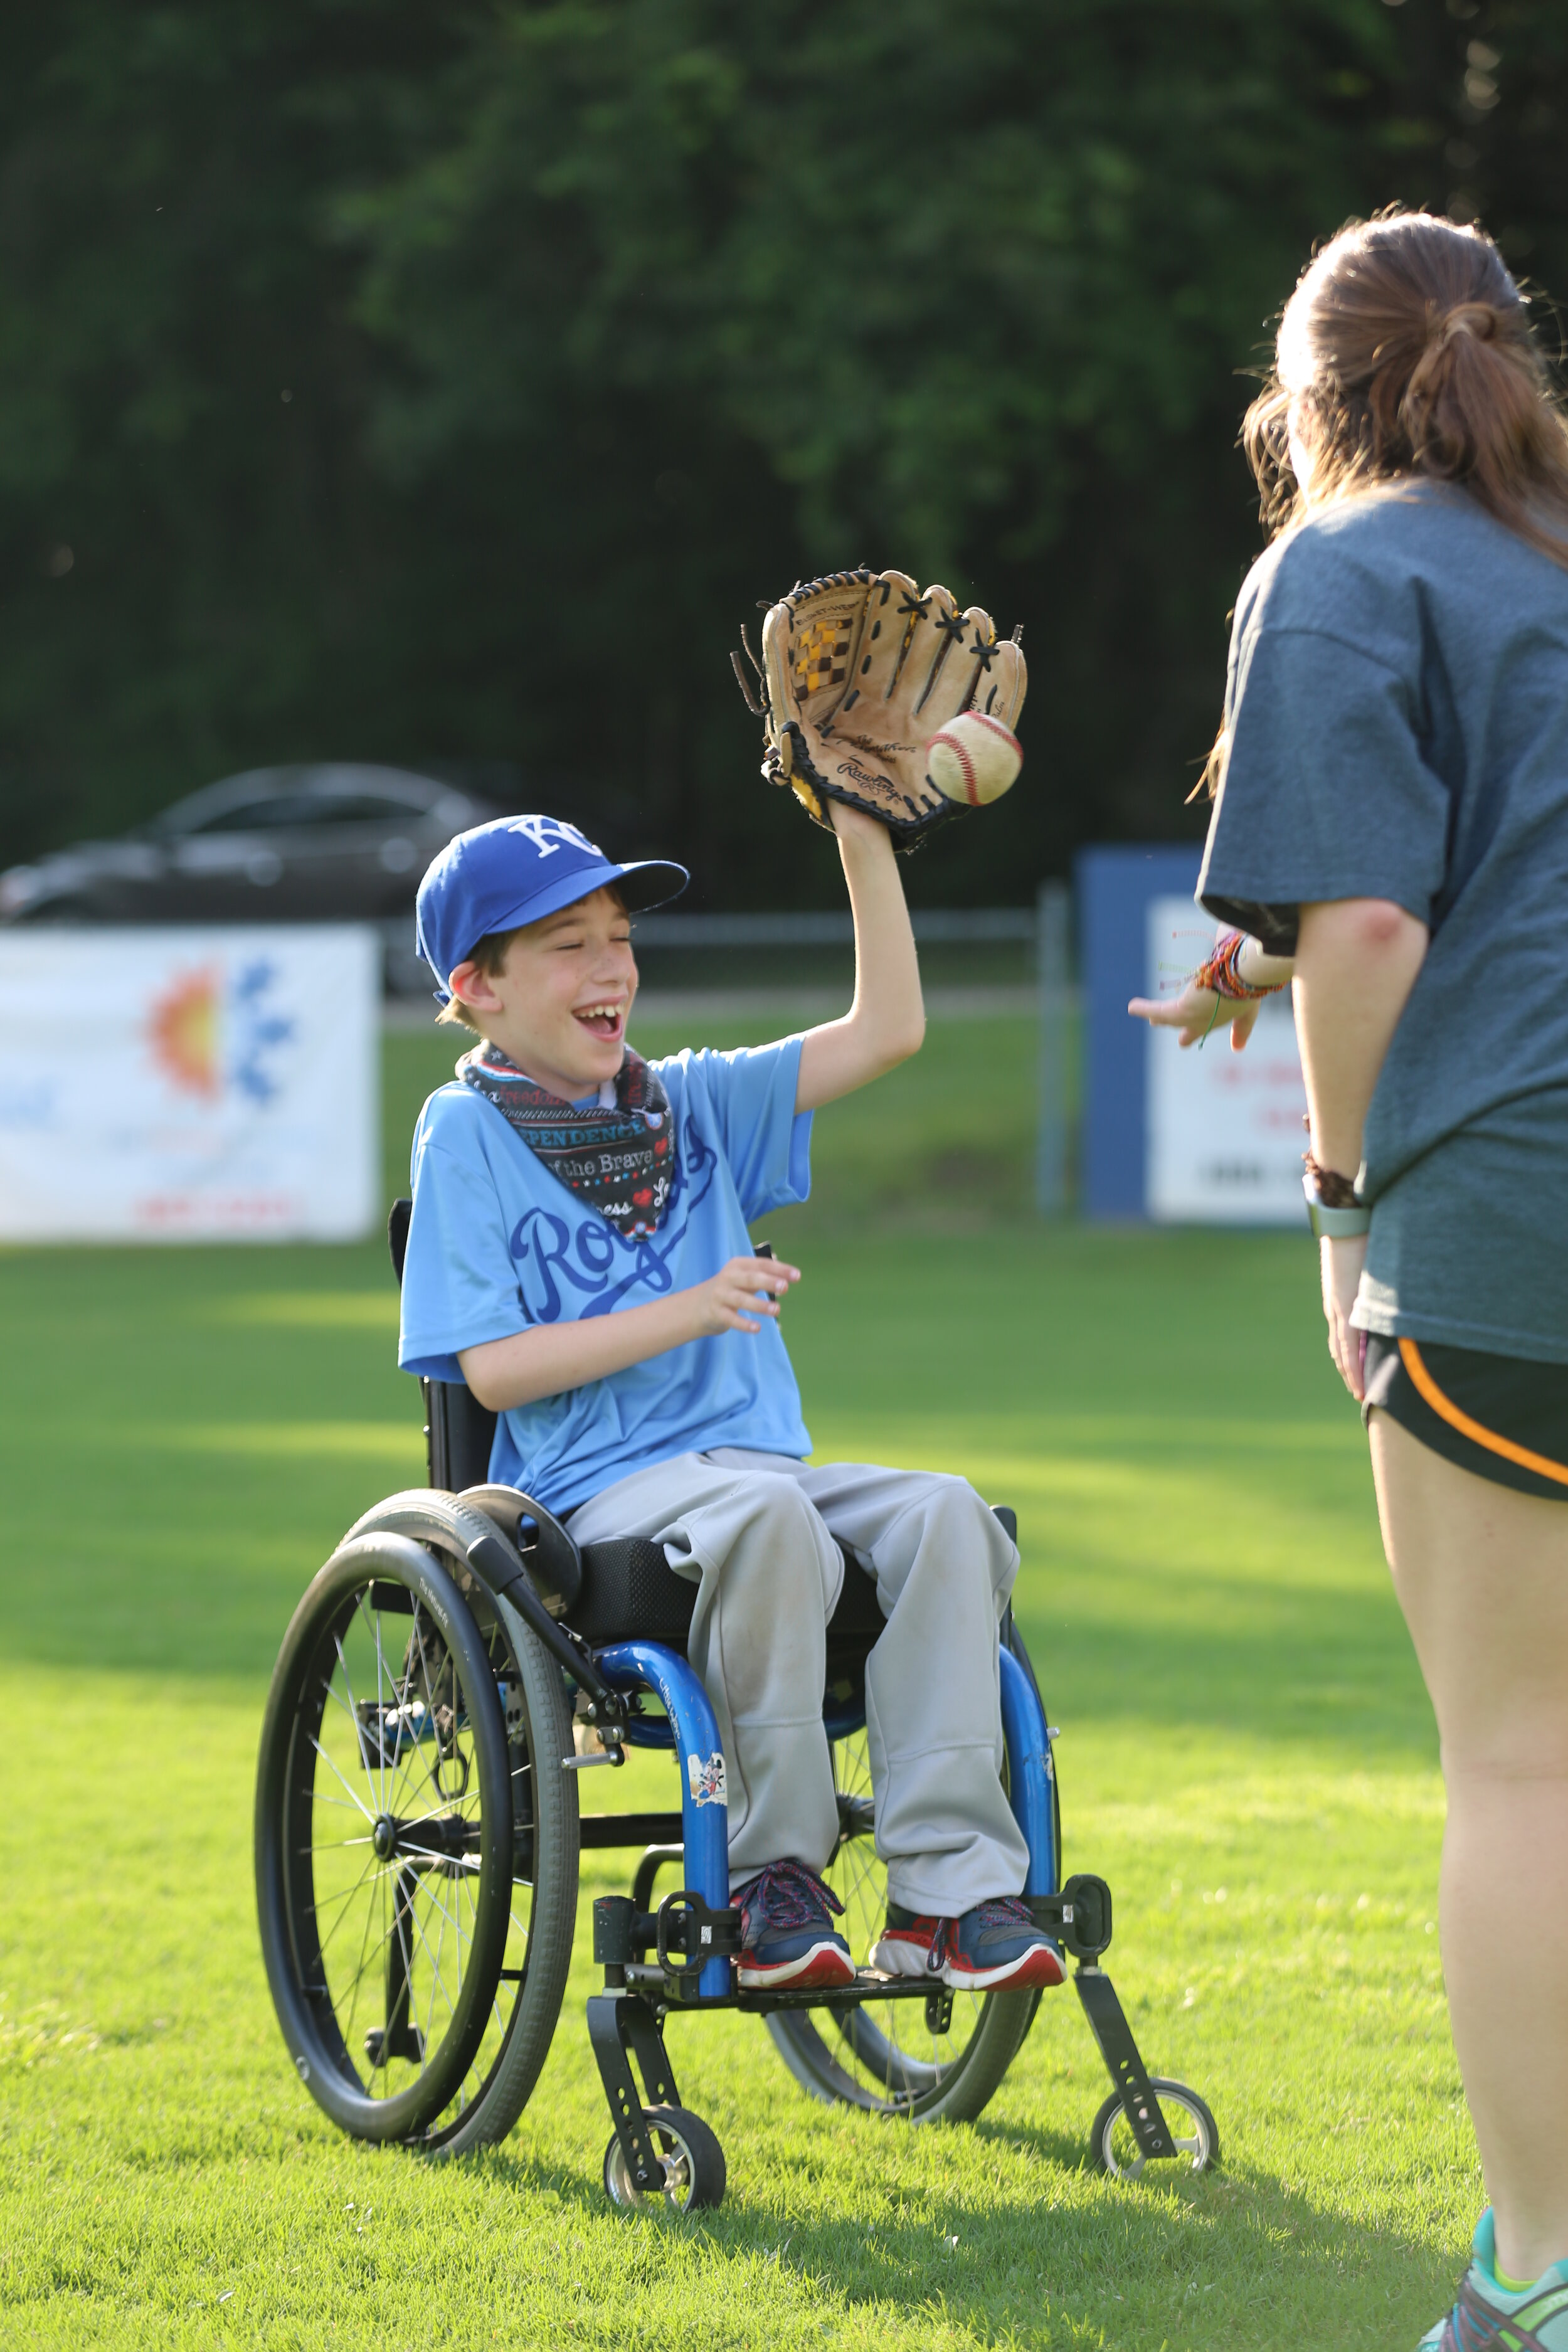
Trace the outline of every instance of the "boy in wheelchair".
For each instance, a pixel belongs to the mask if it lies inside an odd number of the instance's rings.
[[[573,826],[542,815],[500,820],[457,837],[428,869],[418,894],[418,940],[449,1021],[477,1034],[452,1082],[428,1098],[416,1132],[399,1361],[411,1373],[467,1385],[499,1417],[489,1476],[539,1500],[584,1545],[638,1536],[698,1587],[688,1652],[715,1708],[727,1769],[731,1901],[742,1912],[741,1985],[801,1990],[848,1983],[856,1964],[833,1919],[841,1907],[821,1877],[840,1828],[823,1706],[827,1631],[851,1557],[873,1580],[886,1625],[866,1664],[866,1715],[889,1914],[869,1965],[970,1990],[1038,1988],[1063,1980],[1061,1955],[1019,1900],[1028,1856],[1004,1789],[997,1633],[1019,1562],[1012,1539],[965,1481],[862,1465],[816,1465],[778,1317],[799,1270],[752,1250],[749,1223],[807,1194],[810,1115],[917,1052],[924,1020],[914,941],[889,835],[874,819],[831,803],[857,933],[857,991],[847,1016],[765,1047],[643,1061],[626,1043],[637,981],[629,917],[678,894],[689,877],[673,864],[613,865]]]

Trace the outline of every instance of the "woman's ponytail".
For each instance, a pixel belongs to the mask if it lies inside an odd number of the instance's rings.
[[[1287,308],[1279,336],[1277,375],[1248,413],[1243,438],[1261,488],[1265,521],[1275,530],[1301,519],[1308,509],[1289,467],[1289,435],[1297,429],[1311,447],[1310,507],[1412,477],[1462,485],[1502,523],[1568,569],[1568,437],[1520,292],[1491,240],[1480,231],[1428,215],[1394,213],[1348,227],[1314,258]]]
[[[1411,450],[1415,469],[1430,478],[1469,483],[1499,514],[1513,496],[1528,492],[1532,443],[1542,422],[1542,391],[1521,315],[1522,303],[1512,318],[1488,302],[1463,302],[1435,320],[1430,340],[1409,376],[1397,409],[1399,429]]]

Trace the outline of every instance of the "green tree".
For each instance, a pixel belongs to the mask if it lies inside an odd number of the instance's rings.
[[[755,779],[757,732],[727,678],[739,621],[799,573],[854,561],[894,562],[1027,625],[1026,777],[1003,811],[948,835],[914,877],[922,897],[1022,897],[1082,838],[1190,827],[1180,800],[1214,726],[1229,602],[1258,542],[1234,425],[1269,320],[1316,236],[1391,197],[1483,208],[1539,279],[1568,285],[1561,173],[1563,0],[1001,0],[966,17],[925,0],[738,10],[712,0],[282,0],[136,8],[79,1],[9,22],[0,46],[0,856],[122,823],[229,767],[309,755],[516,761],[529,800],[574,808],[631,849],[673,847],[693,859],[710,904],[811,898],[827,886],[822,842]]]

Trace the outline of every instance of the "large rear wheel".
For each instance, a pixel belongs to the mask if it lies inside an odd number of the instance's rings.
[[[513,1808],[505,1718],[489,1654],[452,1578],[426,1549],[401,1536],[380,1534],[345,1543],[312,1581],[286,1635],[269,1694],[258,1766],[256,1836],[258,1908],[268,1975],[286,2041],[303,2084],[331,2116],[357,2137],[404,2140],[423,2133],[460,2089],[484,2039],[508,1941],[513,1862]]]
[[[404,2139],[432,2154],[454,2154],[505,2137],[529,2098],[550,2048],[569,1969],[577,1893],[578,1832],[575,1782],[561,1763],[572,1749],[570,1712],[560,1669],[514,1610],[493,1602],[465,1565],[466,1549],[486,1524],[451,1497],[421,1490],[392,1498],[361,1522],[307,1593],[282,1647],[264,1731],[258,1794],[257,1855],[263,1939],[276,2005],[302,2079],[334,2118],[360,2137]]]

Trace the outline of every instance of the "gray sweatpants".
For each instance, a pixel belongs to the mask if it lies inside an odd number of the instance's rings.
[[[836,1538],[871,1569],[887,1625],[867,1661],[866,1696],[877,1848],[887,1866],[889,1897],[910,1910],[952,1916],[987,1898],[1021,1891],[1027,1853],[1003,1789],[997,1627],[1017,1572],[1018,1552],[973,1488],[958,1477],[858,1465],[807,1465],[785,1456],[721,1448],[685,1455],[630,1475],[590,1498],[567,1522],[578,1544],[637,1537],[661,1544],[672,1569],[700,1583],[688,1652],[715,1709],[727,1765],[731,1870],[736,1882],[771,1862],[795,1857],[819,1870],[831,1858],[839,1833],[830,1751],[822,1723],[827,1622],[838,1601],[844,1570]]]

